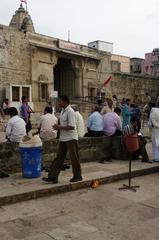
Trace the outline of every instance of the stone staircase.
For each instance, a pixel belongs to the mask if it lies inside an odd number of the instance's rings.
[[[5,131],[5,127],[9,119],[9,116],[4,115],[6,116],[4,116],[0,115],[0,131],[4,132]]]

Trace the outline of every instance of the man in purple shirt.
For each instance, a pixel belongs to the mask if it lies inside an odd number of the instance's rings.
[[[122,130],[121,118],[120,120],[121,109],[117,107],[116,107],[113,112],[106,113],[103,117],[104,133],[104,135],[109,136],[120,136],[122,133],[121,128]]]
[[[28,104],[28,100],[26,96],[22,96],[22,104],[20,108],[20,112],[21,116],[26,123],[26,131],[28,136],[28,133],[32,128],[30,120],[30,116],[31,112],[33,112],[29,105]]]

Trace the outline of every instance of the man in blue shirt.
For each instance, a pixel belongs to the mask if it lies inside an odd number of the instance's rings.
[[[92,112],[90,116],[88,118],[87,127],[87,131],[88,131],[85,135],[85,137],[98,137],[103,136],[103,117],[100,115],[98,106],[94,106],[92,110]]]

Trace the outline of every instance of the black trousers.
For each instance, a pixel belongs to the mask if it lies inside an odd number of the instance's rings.
[[[111,136],[121,136],[122,135],[122,131],[118,129],[116,129],[115,133]]]
[[[30,121],[30,119],[26,125],[26,130],[27,136],[29,132],[32,128],[32,126]]]
[[[53,180],[57,180],[62,167],[66,157],[67,152],[68,150],[71,162],[72,167],[73,175],[74,178],[78,178],[81,177],[81,168],[79,159],[78,148],[78,141],[76,140],[69,140],[71,141],[61,142],[60,140],[57,155],[57,156],[52,163],[48,174],[48,178],[52,179]]]
[[[149,161],[149,157],[146,150],[146,144],[147,142],[143,136],[139,136],[139,150],[135,151],[137,152],[132,153],[132,158],[135,159],[137,159],[140,155],[142,158],[142,160],[147,161]]]
[[[100,137],[104,135],[104,132],[102,131],[93,131],[92,130],[88,131],[85,135],[85,137]]]

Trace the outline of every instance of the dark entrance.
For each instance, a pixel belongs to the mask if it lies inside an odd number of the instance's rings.
[[[75,74],[74,70],[72,66],[71,60],[63,58],[59,58],[57,63],[54,69],[54,90],[58,91],[58,94],[59,96],[65,94],[69,96],[70,98],[74,97],[75,89]]]

